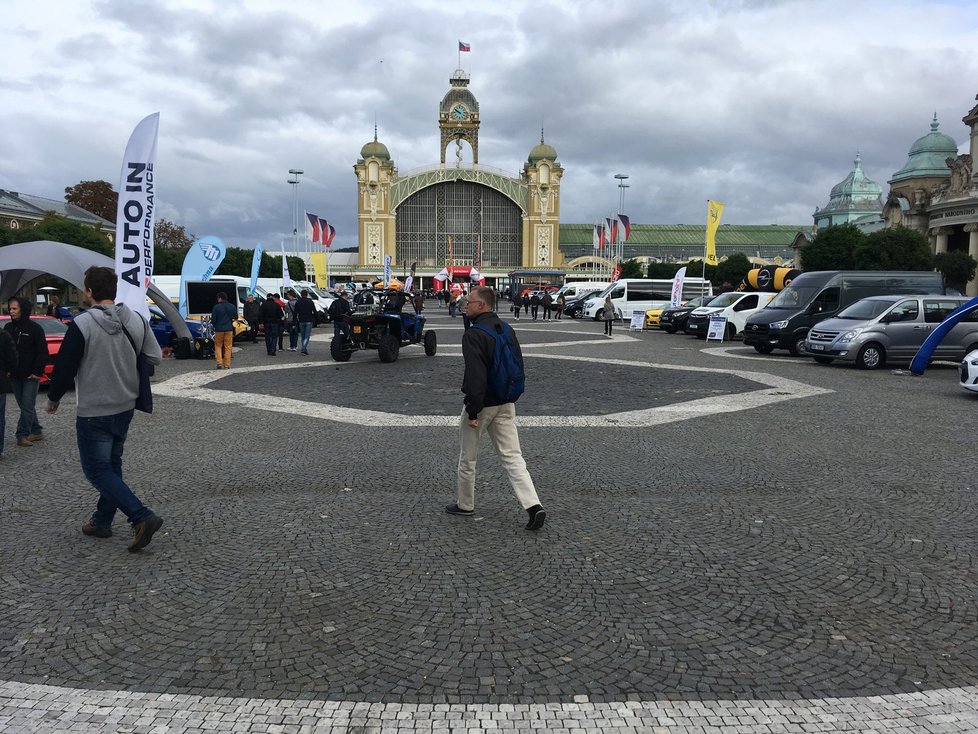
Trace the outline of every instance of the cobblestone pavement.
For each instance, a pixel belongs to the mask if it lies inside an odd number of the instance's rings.
[[[978,731],[978,558],[973,454],[974,397],[958,389],[954,367],[936,366],[919,378],[850,369],[654,332],[603,334],[595,322],[518,323],[530,380],[518,407],[525,456],[549,515],[543,531],[531,534],[490,448],[480,465],[475,517],[447,517],[457,455],[461,323],[433,310],[439,356],[408,346],[390,366],[363,351],[341,366],[328,360],[329,329],[316,329],[309,357],[287,352],[268,358],[261,345],[243,344],[227,374],[207,362],[168,361],[157,370],[157,413],[136,416],[127,446],[126,477],[167,523],[145,552],[128,555],[122,522],[111,539],[92,539],[78,532],[95,499],[78,466],[70,395],[57,416],[41,418],[48,440],[27,450],[8,443],[0,469],[0,731],[486,731],[494,729],[655,732]]]

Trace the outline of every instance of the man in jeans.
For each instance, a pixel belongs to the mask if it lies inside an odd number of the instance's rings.
[[[214,336],[216,364],[216,369],[230,369],[234,330],[234,321],[238,315],[235,306],[228,302],[226,294],[222,291],[217,293],[217,303],[212,310],[211,321],[215,332]]]
[[[4,328],[14,341],[18,354],[18,368],[11,371],[11,379],[12,389],[20,411],[20,415],[16,428],[17,445],[21,447],[29,447],[44,438],[37,416],[36,403],[40,382],[49,354],[47,343],[42,327],[31,319],[31,304],[28,298],[13,297],[8,301],[8,311],[11,318]]]
[[[494,366],[495,337],[474,326],[483,324],[499,335],[504,326],[494,311],[495,296],[491,288],[477,287],[470,292],[466,304],[466,312],[473,325],[463,333],[462,344],[464,371],[462,390],[464,394],[464,406],[460,419],[460,451],[457,480],[457,503],[446,506],[446,512],[451,515],[472,516],[475,510],[475,476],[481,438],[485,432],[489,435],[518,500],[528,514],[527,530],[539,530],[545,522],[546,514],[539,500],[522,454],[516,424],[515,402],[495,396],[490,388],[489,375]],[[514,334],[512,338],[522,364],[522,356]]]
[[[295,315],[299,330],[301,339],[301,354],[308,355],[308,347],[313,327],[315,323],[315,317],[316,311],[315,304],[309,296],[308,290],[303,289],[300,294],[300,298],[294,305]]]
[[[76,389],[77,410],[76,427],[78,448],[83,472],[100,494],[95,511],[82,528],[83,534],[99,538],[112,536],[111,526],[117,509],[123,512],[131,525],[132,540],[127,547],[132,553],[148,545],[163,523],[162,519],[144,505],[124,481],[122,475],[122,456],[139,389],[139,379],[136,363],[138,350],[145,355],[149,364],[158,365],[161,361],[161,349],[146,321],[123,304],[114,304],[118,279],[112,268],[92,266],[85,273],[84,298],[91,307],[70,324],[56,360],[46,408],[47,413],[53,415],[58,411],[60,399],[74,382]]]

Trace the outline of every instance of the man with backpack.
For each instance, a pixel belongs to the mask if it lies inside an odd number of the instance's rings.
[[[446,513],[463,516],[474,514],[475,473],[482,434],[488,433],[519,501],[528,514],[527,530],[539,530],[545,522],[546,514],[540,503],[521,451],[515,420],[515,402],[523,392],[525,380],[521,350],[512,327],[502,322],[494,311],[495,295],[489,287],[475,287],[469,294],[465,310],[472,326],[463,333],[462,349],[465,368],[463,380],[464,406],[460,421],[460,456],[458,465],[457,502],[446,507]]]

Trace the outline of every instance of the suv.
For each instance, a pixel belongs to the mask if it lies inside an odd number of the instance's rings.
[[[836,317],[820,322],[809,331],[805,344],[806,353],[820,363],[827,364],[837,360],[854,362],[859,369],[875,370],[890,362],[909,363],[931,332],[955,310],[970,300],[966,297],[933,295],[885,295],[862,299],[840,312]],[[932,358],[959,361],[968,353],[978,348],[978,312],[972,312],[951,328],[934,351]]]
[[[424,330],[425,317],[420,314],[402,312],[408,297],[400,291],[389,291],[375,290],[370,292],[373,302],[357,306],[349,318],[350,338],[342,334],[335,335],[330,344],[330,354],[335,361],[348,362],[353,352],[363,349],[377,349],[381,362],[388,363],[396,361],[401,347],[413,344],[423,344],[426,356],[435,356],[437,349],[436,332]]]

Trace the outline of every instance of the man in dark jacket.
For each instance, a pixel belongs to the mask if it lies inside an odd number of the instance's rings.
[[[17,353],[12,339],[6,330],[0,329],[0,459],[2,459],[5,432],[6,428],[5,421],[6,396],[11,390],[11,381],[10,376],[17,368]]]
[[[264,326],[266,349],[269,356],[275,356],[277,352],[277,348],[279,344],[279,335],[282,324],[284,320],[284,312],[282,306],[279,305],[273,297],[268,297],[261,305],[259,311],[260,319]]]
[[[228,302],[225,292],[217,292],[217,304],[212,308],[211,320],[214,330],[215,353],[217,369],[230,369],[234,329],[234,321],[238,315],[236,307]]]
[[[257,343],[257,336],[259,324],[259,305],[255,300],[253,294],[249,293],[243,306],[243,314],[244,318],[248,323],[252,343]]]
[[[308,347],[313,327],[315,323],[316,313],[315,304],[309,296],[308,290],[304,289],[300,292],[300,297],[294,305],[295,315],[301,340],[301,354],[308,355]]]
[[[537,320],[538,316],[538,310],[541,302],[539,294],[535,292],[530,295],[529,300],[531,315],[533,320]]]
[[[13,340],[18,354],[17,367],[11,374],[11,387],[20,410],[20,415],[16,429],[17,446],[30,447],[34,442],[43,440],[44,436],[37,417],[36,402],[40,383],[49,355],[47,343],[42,327],[31,319],[31,304],[27,298],[13,297],[8,302],[8,311],[11,318],[4,328]]]
[[[347,338],[351,337],[350,316],[352,309],[349,300],[349,291],[344,289],[339,293],[339,297],[330,304],[328,311],[334,327],[334,338],[342,334]]]
[[[462,340],[464,371],[462,390],[464,394],[464,407],[460,420],[460,450],[457,485],[457,502],[446,507],[446,512],[453,515],[474,515],[475,473],[482,433],[488,433],[519,501],[528,514],[527,530],[539,530],[543,525],[547,515],[540,503],[521,451],[516,425],[515,402],[506,400],[494,395],[490,387],[489,376],[494,367],[495,338],[475,326],[484,324],[497,334],[502,335],[504,326],[494,311],[495,297],[491,288],[475,287],[469,295],[466,304],[466,312],[474,325],[463,333]],[[522,364],[522,354],[514,333],[511,338]]]

